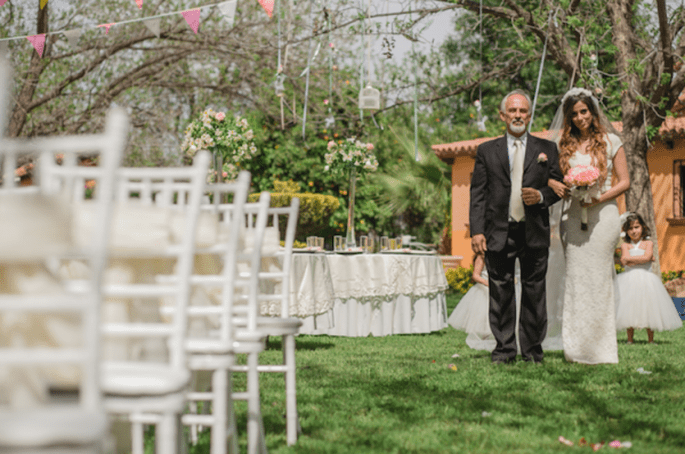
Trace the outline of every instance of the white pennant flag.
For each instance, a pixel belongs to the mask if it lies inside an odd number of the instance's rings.
[[[224,19],[228,22],[230,26],[233,26],[234,22],[237,3],[237,0],[230,0],[219,4],[218,7],[224,17]]]
[[[73,30],[68,30],[63,32],[63,33],[67,39],[70,46],[75,48],[78,46],[78,42],[82,34],[82,30],[80,29],[71,29]]]
[[[159,17],[154,19],[144,20],[144,24],[158,39],[160,36],[160,21]]]

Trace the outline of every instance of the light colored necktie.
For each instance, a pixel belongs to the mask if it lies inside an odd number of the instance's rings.
[[[514,147],[511,174],[511,184],[510,211],[510,216],[517,222],[521,220],[525,215],[524,207],[521,194],[523,170],[524,152],[522,141],[519,139],[514,140]]]

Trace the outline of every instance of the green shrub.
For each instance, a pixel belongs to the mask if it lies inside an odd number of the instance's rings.
[[[685,273],[685,270],[676,271],[670,270],[672,271],[662,272],[661,274],[662,278],[662,282],[665,283],[669,281],[683,277]]]
[[[319,194],[303,193],[271,193],[271,207],[282,207],[290,205],[293,197],[298,197],[300,200],[300,205],[296,238],[301,241],[306,239],[309,236],[328,236],[327,231],[329,228],[329,217],[341,206],[338,198],[331,196]],[[259,193],[249,195],[248,202],[256,202],[259,198]],[[282,231],[285,226],[281,226]]]
[[[473,264],[468,268],[461,267],[447,269],[445,273],[447,281],[451,289],[457,292],[464,294],[474,285],[474,281],[472,280],[473,270]]]

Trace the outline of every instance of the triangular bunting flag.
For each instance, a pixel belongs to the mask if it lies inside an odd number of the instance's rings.
[[[159,17],[154,19],[144,20],[144,24],[158,39],[160,36],[160,21]]]
[[[141,8],[142,10],[143,4],[143,0],[136,0],[136,3],[140,10]]]
[[[259,4],[261,5],[271,19],[273,13],[274,7],[274,0],[258,0]]]
[[[193,31],[197,34],[199,28],[200,20],[200,13],[201,13],[200,9],[192,9],[194,10],[183,11],[182,14],[188,24]]]
[[[40,9],[42,10],[45,6],[47,4],[48,0],[40,0]]]
[[[79,38],[80,38],[82,34],[82,30],[80,29],[71,29],[73,30],[68,30],[63,32],[68,41],[70,46],[75,48],[78,44]]]
[[[218,7],[224,18],[229,24],[231,26],[233,26],[235,17],[235,13],[237,4],[237,0],[231,0],[219,4]]]
[[[108,35],[108,33],[111,27],[117,23],[110,23],[106,24],[101,24],[97,26],[105,28],[105,34]]]
[[[41,58],[43,53],[46,38],[46,34],[39,34],[37,35],[27,36],[27,38],[31,43],[35,49],[38,53]]]
[[[0,7],[4,5],[7,1],[8,0],[0,0]]]

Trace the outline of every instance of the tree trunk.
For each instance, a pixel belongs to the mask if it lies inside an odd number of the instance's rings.
[[[655,245],[653,252],[655,260],[652,265],[652,271],[660,276],[660,270],[658,248],[658,241],[656,228],[652,189],[646,155],[650,146],[647,142],[646,129],[644,124],[641,105],[631,100],[626,101],[624,96],[622,108],[623,131],[622,135],[630,179],[630,187],[625,194],[626,210],[638,213],[643,219],[651,231],[651,239]]]
[[[7,137],[18,137],[23,129],[27,119],[28,113],[28,107],[33,99],[40,77],[45,68],[42,57],[38,55],[37,51],[32,50],[32,55],[26,77],[20,90],[10,117],[7,132]],[[49,31],[48,22],[48,16],[49,4],[46,4],[43,9],[40,9],[40,0],[36,0],[36,5],[38,9],[37,28],[37,34],[47,33]],[[47,56],[49,52],[49,46],[50,36],[46,37],[43,57]]]

